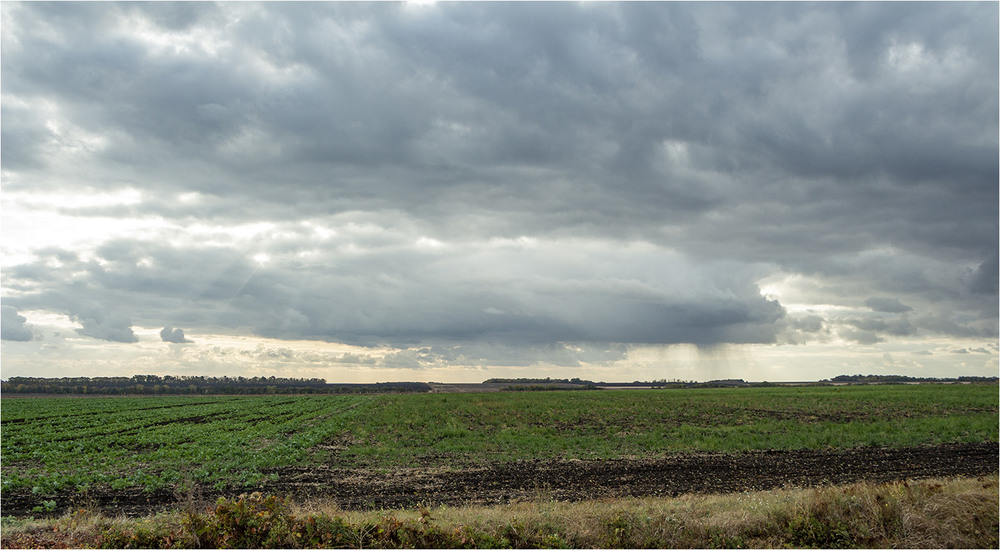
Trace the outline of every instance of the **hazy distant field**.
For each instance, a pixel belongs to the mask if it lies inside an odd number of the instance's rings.
[[[237,489],[280,481],[282,468],[332,468],[463,467],[527,459],[604,459],[660,456],[674,452],[845,448],[997,441],[998,387],[989,385],[915,385],[740,389],[346,396],[181,397],[65,399],[6,399],[2,406],[3,492],[28,490],[40,499],[66,491],[176,488],[197,486]]]

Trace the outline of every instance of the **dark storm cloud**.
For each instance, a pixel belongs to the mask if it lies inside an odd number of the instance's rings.
[[[973,275],[970,287],[973,293],[997,296],[1000,284],[1000,261],[997,250],[993,250],[976,270]]]
[[[222,248],[186,250],[140,241],[108,241],[87,261],[51,250],[36,263],[9,269],[11,279],[46,283],[47,291],[26,297],[11,298],[11,302],[23,306],[55,305],[84,324],[83,334],[111,340],[130,341],[132,332],[112,333],[96,311],[114,313],[120,328],[127,319],[153,324],[164,311],[186,311],[190,322],[228,326],[250,323],[258,334],[282,338],[311,338],[365,344],[413,344],[425,339],[467,341],[484,338],[507,343],[570,341],[660,343],[773,342],[785,310],[777,302],[766,300],[734,265],[727,272],[712,266],[691,265],[676,256],[653,250],[641,255],[605,246],[586,254],[556,247],[539,249],[520,247],[514,243],[467,256],[415,251],[391,234],[357,241],[382,248],[382,253],[354,255],[336,250],[351,250],[353,241],[313,255],[315,263],[272,267],[252,264],[242,252]],[[85,288],[88,301],[68,298]],[[267,251],[277,253],[289,244],[278,242]],[[61,266],[51,267],[51,257],[62,257]],[[283,252],[296,257],[297,248]]]
[[[102,133],[112,144],[101,154],[127,172],[140,156],[152,173],[142,184],[178,185],[215,194],[238,188],[309,208],[301,199],[322,196],[321,209],[345,203],[384,207],[441,205],[460,191],[462,207],[520,211],[583,210],[579,220],[630,215],[632,230],[647,232],[646,224],[668,213],[688,221],[694,213],[763,191],[753,180],[797,176],[795,185],[824,186],[823,177],[847,178],[853,194],[879,193],[873,182],[849,180],[889,173],[884,202],[900,194],[895,186],[949,178],[953,186],[995,175],[994,150],[977,116],[996,112],[984,99],[996,86],[982,76],[982,47],[964,36],[930,42],[917,22],[970,8],[882,8],[882,12],[839,5],[786,8],[733,6],[613,5],[601,9],[563,5],[506,6],[444,5],[421,13],[395,5],[299,5],[288,7],[252,4],[186,16],[188,33],[213,24],[222,44],[155,47],[126,33],[127,28],[94,36],[86,24],[62,30],[70,36],[19,35],[6,72],[26,76],[8,86],[14,96],[25,86],[64,98],[65,117],[85,129]],[[132,5],[78,9],[78,19],[147,25],[170,38],[178,23]],[[920,40],[930,61],[915,74],[896,74],[887,67],[894,42]],[[838,55],[859,43],[877,46],[863,57],[882,70],[859,79],[856,58]],[[689,174],[662,153],[664,140],[687,144],[691,154]],[[750,181],[705,185],[696,172],[718,172]],[[857,22],[890,16],[902,21],[895,32]],[[190,170],[182,182],[166,158],[183,155]],[[532,215],[532,232],[563,227]],[[478,190],[502,185],[504,198],[499,204]],[[29,53],[39,49],[54,52],[40,61]]]
[[[917,333],[995,335],[997,284],[997,4],[987,3],[540,3],[446,3],[420,8],[390,3],[6,3],[2,3],[3,155],[5,190],[20,192],[140,189],[138,204],[52,206],[65,215],[160,220],[167,226],[154,235],[115,236],[78,258],[73,250],[38,250],[34,259],[4,271],[14,306],[59,309],[80,320],[85,335],[132,342],[131,324],[246,327],[267,336],[401,344],[431,340],[530,342],[724,343],[802,341],[834,333],[865,343]],[[790,319],[781,303],[761,297],[756,281],[778,270],[817,279],[816,303],[866,306],[875,313],[910,314],[907,323],[864,317]],[[232,229],[257,222],[273,227],[246,234]],[[392,359],[420,363],[421,355]]]

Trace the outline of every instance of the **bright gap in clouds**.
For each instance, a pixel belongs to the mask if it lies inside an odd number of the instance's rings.
[[[44,193],[4,192],[2,207],[3,224],[2,261],[4,267],[27,263],[35,257],[34,251],[59,247],[86,253],[113,236],[151,237],[159,234],[170,225],[165,219],[154,217],[138,217],[102,215],[79,216],[66,212],[76,209],[99,209],[120,206],[133,206],[141,203],[142,196],[141,192],[129,189],[110,193]]]

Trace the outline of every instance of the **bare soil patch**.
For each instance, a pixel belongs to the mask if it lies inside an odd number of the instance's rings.
[[[250,489],[302,499],[318,498],[334,500],[342,509],[410,508],[419,505],[450,505],[495,504],[540,498],[571,501],[640,496],[674,496],[686,493],[724,493],[868,481],[879,482],[935,477],[988,475],[999,472],[1000,456],[998,443],[979,443],[896,448],[869,447],[844,450],[810,450],[681,454],[663,457],[590,461],[521,461],[454,470],[438,468],[402,468],[386,471],[321,466],[276,468],[279,480]],[[202,488],[182,494],[172,490],[93,490],[88,493],[68,493],[57,496],[57,513],[82,506],[95,507],[112,514],[143,515],[183,505],[208,505],[220,496],[233,496],[250,490],[219,491]],[[29,491],[5,491],[2,495],[2,515],[40,515],[31,511],[41,500]]]

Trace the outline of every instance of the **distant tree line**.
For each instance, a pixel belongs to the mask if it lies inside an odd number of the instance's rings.
[[[13,377],[0,383],[0,392],[23,394],[83,394],[106,395],[244,395],[277,394],[381,393],[396,392],[428,392],[432,389],[428,384],[407,382],[367,384],[329,384],[323,379],[316,378],[234,377],[135,375],[131,377],[69,377],[59,378]]]
[[[570,385],[572,386],[549,384],[532,384],[528,385],[522,384],[513,384],[502,387],[502,391],[514,392],[533,391],[569,391],[578,390],[601,389],[595,385]]]
[[[492,378],[482,382],[485,384],[565,384],[592,385],[596,384],[589,380],[585,380],[578,378],[567,379],[539,378]]]
[[[867,375],[855,374],[853,375],[840,375],[827,380],[832,383],[867,384],[919,383],[997,383],[1000,378],[996,377],[966,376],[962,376],[955,378],[915,377],[900,375]]]
[[[423,393],[433,391],[431,385],[423,382],[387,382],[385,383],[361,384],[327,384],[328,389],[328,393]]]
[[[740,387],[813,386],[828,386],[836,384],[850,384],[854,385],[871,384],[936,383],[998,383],[1000,378],[996,377],[962,376],[955,378],[912,377],[903,375],[842,375],[813,382],[748,382],[742,379],[724,379],[701,382],[675,379],[662,379],[650,381],[616,382],[594,382],[577,378],[568,379],[536,378],[494,378],[486,380],[483,384],[507,384],[504,391],[548,391],[572,389],[588,389],[646,387],[657,389],[729,388]],[[577,387],[566,387],[571,384]]]
[[[270,394],[348,394],[371,393],[423,393],[432,391],[430,384],[419,382],[392,382],[368,384],[331,384],[320,378],[236,377],[134,375],[130,377],[66,377],[62,378],[14,377],[0,382],[0,392],[12,394],[147,395],[247,395]],[[705,382],[674,380],[639,381],[615,383],[595,382],[578,378],[565,379],[539,378],[491,378],[483,384],[507,384],[506,391],[535,391],[577,389],[594,389],[602,387],[648,387],[664,389],[746,387],[769,387],[789,384],[769,382],[747,382],[741,379],[714,380]],[[998,383],[998,377],[963,376],[955,378],[912,377],[903,375],[855,375],[838,375],[830,379],[811,382],[806,385],[859,384],[947,383]]]

